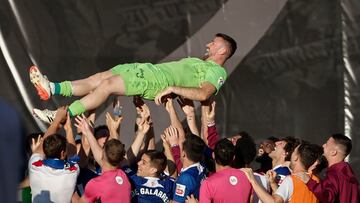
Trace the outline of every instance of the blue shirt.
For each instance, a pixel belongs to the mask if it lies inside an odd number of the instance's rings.
[[[275,181],[279,186],[285,178],[286,176],[291,175],[291,171],[290,171],[289,167],[285,166],[280,166],[282,165],[278,166],[277,166],[272,169],[275,171],[277,175],[276,176]]]
[[[205,179],[204,167],[199,163],[196,163],[186,168],[181,170],[180,176],[178,178],[175,182],[175,188],[174,193],[173,200],[180,203],[185,202],[187,196],[190,196],[192,193],[198,200],[199,196],[199,191],[201,182]]]
[[[124,170],[130,180],[133,188],[132,193],[132,202],[146,203],[157,202],[169,202],[172,198],[174,184],[174,180],[168,176],[165,176],[161,178],[151,177],[142,177],[137,175],[132,169],[128,167],[123,167]]]

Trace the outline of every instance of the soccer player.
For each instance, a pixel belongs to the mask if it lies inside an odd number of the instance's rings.
[[[323,154],[328,162],[328,166],[325,179],[318,183],[311,179],[309,175],[305,173],[299,174],[298,177],[302,179],[306,185],[315,195],[321,202],[328,202],[353,203],[360,202],[360,198],[359,183],[351,167],[348,163],[344,161],[346,157],[350,154],[352,147],[352,143],[349,138],[342,134],[333,134],[327,141],[323,146],[324,154]]]
[[[79,100],[74,101],[68,108],[70,115],[74,116],[95,108],[102,104],[108,97],[111,94],[131,96],[138,95],[146,99],[153,100],[159,105],[167,95],[174,94],[187,98],[191,100],[203,101],[207,99],[212,95],[218,92],[226,79],[227,75],[225,70],[222,66],[234,53],[237,47],[235,40],[224,34],[218,33],[212,41],[206,45],[207,51],[203,59],[195,58],[186,58],[176,61],[159,64],[141,63],[124,64],[118,65],[107,71],[101,72],[84,79],[72,81],[66,81],[58,83],[48,81],[47,77],[42,74],[37,67],[33,66],[30,69],[30,79],[36,88],[41,99],[45,100],[49,99],[52,95],[73,96],[85,96]],[[35,109],[34,113],[42,120],[50,123],[56,112]]]
[[[55,134],[59,128],[60,124],[66,117],[67,113],[66,108],[60,107],[54,121],[47,130],[43,138],[38,137],[36,141],[32,139],[32,154],[29,161],[29,177],[32,196],[32,202],[70,202],[76,183],[77,178],[80,170],[76,159],[65,159],[69,156],[70,158],[74,153],[71,149],[75,147],[71,140],[72,132],[68,132],[71,128],[65,128],[65,126],[69,126],[70,118],[66,119],[67,123],[64,127],[67,134],[66,138],[60,134]]]
[[[204,169],[200,162],[202,158],[204,150],[206,145],[202,139],[198,136],[189,133],[186,137],[182,147],[181,156],[181,160],[183,164],[183,168],[182,168],[179,176],[175,183],[175,189],[173,199],[174,202],[178,202],[182,203],[186,201],[187,196],[194,194],[195,198],[199,198],[199,191],[201,183],[205,178]]]
[[[200,189],[200,202],[217,202],[221,203],[232,202],[246,203],[250,201],[250,199],[252,192],[252,187],[245,174],[240,170],[231,167],[230,165],[233,160],[235,156],[235,148],[231,141],[225,138],[217,142],[214,150],[214,154],[216,167],[216,173],[211,176],[202,182]]]
[[[262,202],[273,202],[277,203],[294,202],[319,203],[319,202],[315,195],[308,189],[304,182],[300,180],[296,175],[302,173],[307,173],[308,169],[318,158],[322,153],[316,145],[307,143],[304,143],[297,146],[291,156],[291,160],[290,167],[292,170],[292,175],[286,177],[271,196],[255,179],[252,171],[250,168],[246,168],[240,169],[245,172],[245,173],[253,187],[254,191]],[[275,182],[275,172],[271,176],[272,182]]]
[[[118,168],[120,162],[124,160],[125,152],[125,146],[119,140],[115,139],[111,139],[105,142],[104,146],[102,149],[93,134],[88,123],[87,122],[85,117],[76,117],[76,125],[82,132],[88,141],[92,152],[97,163],[101,166],[102,174],[99,176],[90,180],[86,185],[84,193],[82,197],[80,198],[74,195],[73,202],[90,203],[97,202],[99,199],[103,202],[120,202],[129,203],[130,201],[131,185],[125,173],[122,169]]]

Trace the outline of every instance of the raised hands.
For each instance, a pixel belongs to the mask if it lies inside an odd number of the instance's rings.
[[[123,116],[121,116],[117,118],[113,118],[109,112],[107,112],[106,115],[106,124],[111,132],[111,130],[113,130],[117,131],[123,119]]]
[[[87,135],[92,134],[93,126],[90,126],[88,122],[86,117],[83,115],[79,116],[78,115],[75,119],[76,122],[75,125],[78,129],[80,129],[83,134]]]
[[[159,104],[163,103],[167,101],[167,98],[171,97],[171,93],[173,93],[172,87],[168,87],[156,95],[156,96],[154,100],[157,105],[161,105]]]
[[[65,121],[67,114],[67,108],[66,106],[61,106],[63,107],[59,107],[57,110],[54,120],[54,122],[61,123]]]
[[[176,128],[172,126],[169,126],[169,127],[165,129],[164,133],[161,137],[164,143],[164,140],[168,145],[172,147],[173,146],[178,146],[179,144],[179,137],[178,132]]]
[[[73,132],[72,131],[71,121],[69,113],[67,113],[66,118],[67,116],[66,121],[63,127],[66,132],[71,132],[69,131]]]
[[[195,115],[195,111],[194,102],[191,100],[183,98],[179,98],[178,100],[177,98],[177,101],[182,109],[186,116],[187,117],[191,117],[189,116],[194,117]]]
[[[151,121],[150,115],[150,111],[147,105],[145,104],[144,104],[140,107],[136,107],[137,115],[136,123],[138,127],[138,133],[141,133],[146,134],[150,128],[152,122]]]
[[[75,119],[75,126],[79,129],[80,129],[84,137],[84,134],[90,146],[92,152],[97,163],[101,166],[103,165],[102,160],[102,149],[99,144],[95,138],[93,134],[93,126],[90,125],[88,120],[87,119],[84,115],[80,115],[82,116],[77,116]]]
[[[207,111],[205,111],[206,119],[207,123],[210,124],[215,122],[215,111],[216,103],[217,102],[213,101],[210,103],[211,107],[210,105],[208,109],[207,107]]]
[[[35,141],[35,138],[32,138],[32,142],[31,147],[32,153],[42,153],[42,147],[43,139],[41,135],[38,135],[37,139]]]

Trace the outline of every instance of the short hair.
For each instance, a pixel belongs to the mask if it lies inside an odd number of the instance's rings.
[[[60,159],[61,157],[61,152],[66,150],[66,146],[67,142],[65,137],[61,135],[57,134],[53,134],[45,138],[43,142],[43,150],[46,157],[47,158],[55,158]]]
[[[94,137],[97,139],[104,137],[108,138],[110,135],[110,133],[108,127],[105,125],[101,125],[94,128]]]
[[[338,134],[334,134],[331,136],[334,140],[337,145],[340,145],[341,149],[344,150],[345,156],[346,156],[351,153],[352,147],[352,143],[351,139],[350,139],[344,135],[340,133],[336,133]]]
[[[323,151],[321,147],[315,144],[312,144],[305,142],[301,144],[300,144],[298,148],[298,153],[300,158],[300,162],[302,163],[306,170],[313,164],[314,164],[316,160],[318,160],[321,156],[323,152]]]
[[[190,160],[194,162],[198,162],[202,159],[206,144],[204,142],[199,136],[193,134],[189,134],[185,137],[185,141],[183,143],[183,149],[186,154],[186,155],[188,158]]]
[[[269,137],[265,139],[268,140],[274,143],[280,140],[279,139],[279,138],[272,136]]]
[[[234,159],[233,167],[238,168],[245,167],[243,166],[248,165],[255,159],[256,153],[257,155],[256,145],[254,141],[250,135],[246,133],[246,136],[242,136],[241,138],[237,140],[235,147],[235,161]]]
[[[300,140],[296,138],[291,136],[286,136],[288,137],[282,138],[281,137],[280,141],[285,141],[286,143],[284,147],[284,151],[288,154],[285,157],[285,161],[290,161],[291,159],[291,155],[295,149],[300,143]]]
[[[125,145],[121,143],[122,142],[116,139],[111,139],[107,141],[106,141],[104,145],[104,151],[108,162],[113,166],[118,166],[123,159],[124,161],[125,149]]]
[[[219,37],[220,37],[225,40],[228,44],[229,50],[230,52],[228,57],[227,58],[227,59],[231,57],[232,57],[235,52],[237,48],[237,44],[235,40],[231,37],[225,34],[221,33],[218,33],[214,36]]]
[[[214,150],[215,159],[216,163],[222,166],[227,166],[231,164],[234,158],[235,154],[235,148],[231,141],[226,138],[223,138],[216,143]]]
[[[146,155],[150,158],[151,165],[157,169],[157,176],[160,176],[164,171],[167,165],[167,158],[164,153],[159,151],[153,150],[149,150],[143,153]]]

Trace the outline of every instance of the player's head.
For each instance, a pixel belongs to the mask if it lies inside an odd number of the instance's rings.
[[[299,144],[299,140],[293,137],[289,136],[288,137],[282,138],[279,141],[275,142],[275,149],[269,154],[270,158],[277,160],[286,161],[290,161],[291,155],[294,150],[298,145]]]
[[[65,137],[61,135],[57,134],[53,134],[45,138],[43,142],[43,150],[46,157],[47,158],[51,158],[62,159],[62,160],[66,158],[66,146],[67,142]]]
[[[320,157],[322,153],[322,149],[318,146],[314,144],[311,144],[307,142],[304,142],[298,146],[294,149],[294,151],[291,156],[290,167],[293,171],[297,166],[302,168],[303,169],[308,170],[309,167],[313,165],[316,160]]]
[[[154,150],[150,150],[146,152],[142,155],[141,159],[138,163],[138,169],[137,174],[138,176],[147,177],[159,177],[161,173],[163,173],[166,167],[167,163],[167,159],[163,152],[161,152]]]
[[[105,143],[108,139],[110,135],[110,133],[108,127],[105,125],[99,125],[101,126],[97,126],[94,130],[94,136],[98,142],[98,144],[102,147],[103,147]]]
[[[229,36],[225,34],[221,33],[217,33],[212,41],[206,45],[207,49],[206,56],[206,58],[213,57],[213,56],[218,55],[223,56],[225,60],[231,57],[235,52],[237,48],[237,44],[235,40]]]
[[[256,145],[253,139],[250,135],[246,134],[243,134],[241,138],[236,141],[235,150],[235,158],[233,162],[233,167],[236,168],[246,167],[250,167],[251,162],[253,161],[256,155]]]
[[[125,152],[125,146],[119,140],[113,139],[109,139],[111,140],[106,141],[104,145],[104,157],[109,164],[115,167],[119,165],[122,160],[124,160]]]
[[[351,151],[352,147],[352,143],[350,139],[344,135],[339,133],[331,136],[323,146],[324,151],[324,155],[328,160],[337,157],[341,159],[344,159]]]
[[[232,142],[225,138],[219,140],[215,146],[214,151],[214,155],[215,161],[218,165],[225,166],[229,166],[232,162],[234,160],[235,152],[235,147],[232,143]]]
[[[183,159],[185,158],[194,163],[198,162],[202,159],[206,144],[204,142],[200,137],[193,134],[188,134],[186,137],[184,142],[183,143],[183,148],[181,158]]]

